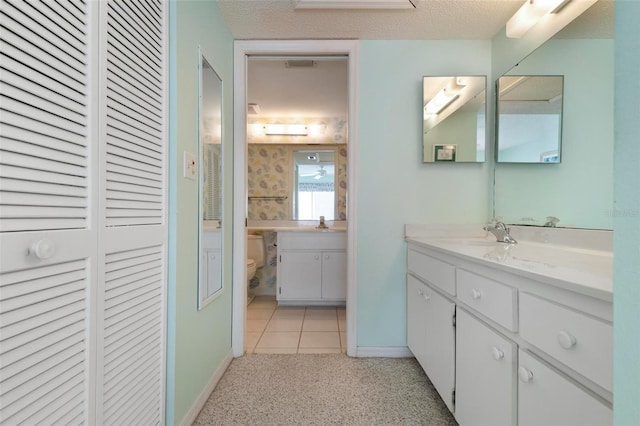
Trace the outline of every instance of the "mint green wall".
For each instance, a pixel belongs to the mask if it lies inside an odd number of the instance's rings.
[[[564,87],[562,127],[562,155],[560,164],[515,164],[497,163],[495,173],[495,213],[508,223],[525,223],[522,218],[529,217],[535,219],[535,224],[543,224],[548,215],[560,218],[559,226],[605,229],[612,229],[613,181],[613,54],[614,44],[612,39],[587,39],[583,40],[553,39],[548,41],[519,63],[509,74],[518,75],[564,75]]]
[[[422,77],[430,75],[490,75],[491,41],[387,41],[365,40],[360,45],[360,80],[358,106],[358,184],[357,217],[348,218],[357,221],[357,304],[358,346],[371,347],[406,346],[406,247],[403,236],[405,223],[480,223],[486,221],[489,209],[489,178],[487,164],[422,164]]]
[[[167,402],[166,424],[172,425],[181,422],[231,348],[231,264],[232,170],[232,138],[233,38],[223,23],[216,1],[179,0],[170,2],[170,168],[170,249],[168,309]],[[197,292],[198,190],[197,181],[185,179],[182,175],[182,160],[184,150],[196,154],[198,146],[198,45],[202,46],[206,58],[223,80],[223,142],[224,170],[223,177],[224,209],[223,216],[225,249],[224,254],[224,294],[201,310],[197,311]]]
[[[640,1],[616,1],[615,24],[615,119],[614,190],[615,204],[614,233],[614,424],[619,425],[640,425],[640,308],[640,123],[640,25]]]

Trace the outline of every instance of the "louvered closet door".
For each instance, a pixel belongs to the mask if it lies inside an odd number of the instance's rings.
[[[94,261],[97,251],[92,203],[91,174],[97,170],[96,157],[90,146],[91,130],[89,107],[88,18],[86,5],[78,1],[34,2],[1,0],[0,6],[0,255],[0,424],[68,424],[91,423],[92,406],[88,401],[92,352],[88,329],[91,323],[91,302],[97,274]]]
[[[102,11],[102,22],[106,22],[102,35],[104,49],[101,106],[102,135],[101,168],[106,184],[102,193],[104,222],[101,233],[104,244],[104,292],[101,348],[103,363],[98,364],[99,395],[97,411],[99,423],[111,425],[133,424],[137,425],[162,423],[164,419],[164,345],[165,266],[167,234],[165,204],[166,185],[165,82],[166,35],[165,2],[158,0],[139,0],[135,1],[108,1]]]

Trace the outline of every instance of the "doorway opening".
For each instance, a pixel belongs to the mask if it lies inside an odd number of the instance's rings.
[[[355,174],[356,114],[355,101],[357,44],[353,41],[266,42],[262,41],[237,41],[235,56],[236,75],[248,77],[235,80],[234,169],[234,288],[232,345],[235,357],[248,352],[274,352],[267,349],[280,347],[285,354],[295,351],[286,339],[297,342],[296,353],[309,353],[318,343],[308,343],[308,336],[294,334],[312,330],[332,341],[324,348],[354,356],[356,351],[355,318],[355,226],[346,226],[347,212],[355,218],[355,202],[347,203],[347,189],[351,200],[355,199]],[[331,227],[342,227],[344,241],[328,248],[304,246],[301,253],[288,253],[286,243],[279,244],[279,238],[295,238],[292,228],[309,227],[303,232],[314,231],[321,221]],[[265,261],[252,280],[247,279],[253,272],[248,270],[249,233],[262,235],[265,246]],[[316,249],[316,264],[300,269],[306,274],[295,289],[284,284],[306,260],[312,261]],[[336,89],[336,72],[343,72],[344,85]],[[311,290],[317,278],[308,271],[317,268],[319,280],[316,288]],[[257,297],[249,307],[244,302],[250,293]],[[311,82],[301,77],[305,70],[312,75]],[[327,85],[321,79],[322,72],[330,74]],[[336,339],[322,333],[335,332]],[[310,288],[308,292],[300,290],[306,286]],[[330,108],[341,103],[340,109]]]

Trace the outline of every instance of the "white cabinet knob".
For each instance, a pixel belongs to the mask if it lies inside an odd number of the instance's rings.
[[[320,258],[320,256],[319,255],[315,255],[314,258],[315,260],[319,260]]]
[[[330,259],[330,255],[325,255],[325,260],[329,260]]]
[[[36,258],[43,260],[52,257],[55,253],[55,246],[54,242],[47,238],[43,238],[33,243],[30,248],[29,254],[33,254]]]
[[[533,373],[528,369],[522,366],[518,368],[518,376],[521,382],[525,383],[529,382],[534,379],[533,378]]]
[[[472,289],[471,294],[473,299],[475,300],[480,299],[482,294],[481,294],[480,290],[476,289]]]
[[[557,339],[559,344],[565,349],[570,349],[574,346],[576,345],[576,338],[568,332],[563,330],[557,334]]]
[[[425,301],[429,301],[430,300],[430,296],[426,293],[423,293],[423,298],[424,296]]]
[[[504,358],[504,352],[497,347],[495,346],[494,345],[491,349],[491,353],[494,360],[498,361]]]

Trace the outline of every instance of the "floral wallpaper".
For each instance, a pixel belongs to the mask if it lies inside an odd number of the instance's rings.
[[[318,146],[302,145],[248,144],[248,194],[250,198],[248,204],[248,220],[292,220],[292,210],[293,172],[291,171],[293,150],[317,149]],[[347,164],[347,149],[345,144],[323,147],[323,149],[334,149],[336,166],[336,220],[346,220]],[[284,197],[281,199],[258,199],[250,197]]]
[[[287,220],[291,218],[291,183],[292,177],[290,172],[292,151],[288,145],[258,145],[250,144],[248,148],[248,194],[249,198],[248,207],[248,220]],[[252,199],[251,197],[283,197],[283,199]]]
[[[262,232],[266,248],[266,254],[265,265],[261,268],[257,269],[256,274],[250,281],[249,287],[253,294],[260,295],[275,295],[277,282],[276,274],[277,268],[277,250],[276,246],[277,240],[277,232],[268,232]]]

